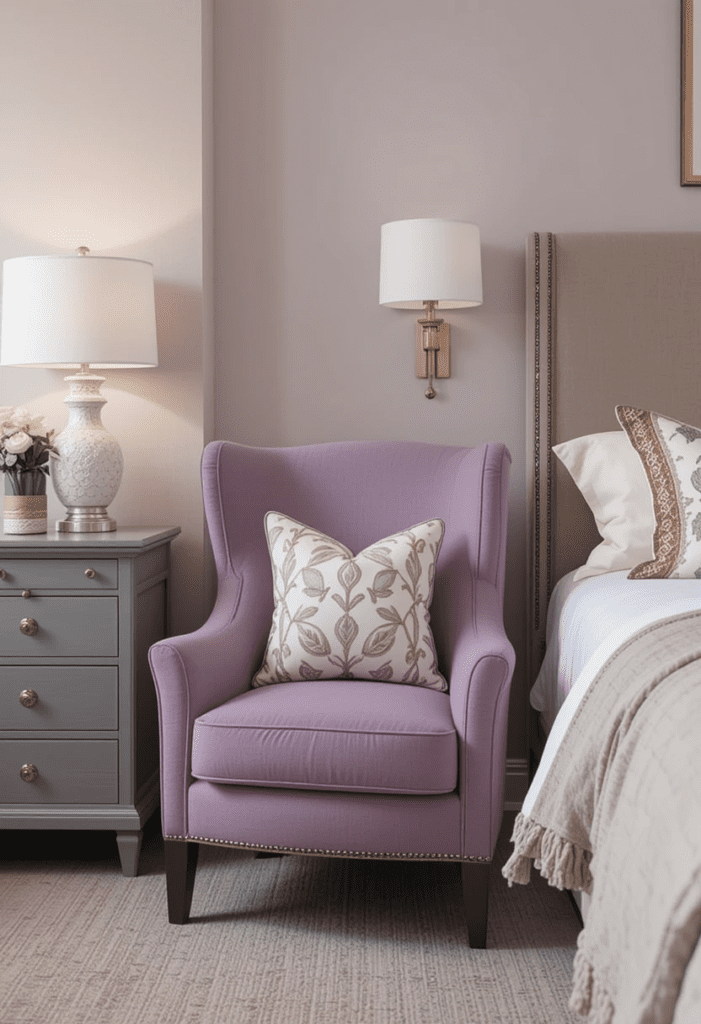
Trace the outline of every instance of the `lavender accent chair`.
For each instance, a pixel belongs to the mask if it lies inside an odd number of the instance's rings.
[[[196,632],[159,641],[148,652],[158,698],[160,720],[162,820],[165,843],[169,921],[182,924],[189,918],[199,843],[213,843],[260,852],[461,863],[470,946],[486,947],[488,873],[502,817],[508,701],[515,656],[502,624],[510,453],[497,442],[469,448],[405,442],[348,442],[282,449],[260,449],[219,441],[207,445],[202,460],[204,503],[218,578],[217,600],[208,621]],[[263,522],[268,510],[279,511],[332,536],[356,552],[382,538],[436,516],[445,521],[445,535],[437,564],[431,618],[440,668],[450,685],[449,694],[411,685],[359,680],[290,682],[251,690],[251,679],[262,659],[273,612],[272,577]],[[193,732],[198,717],[214,709],[219,726],[197,744],[198,778],[192,774]]]

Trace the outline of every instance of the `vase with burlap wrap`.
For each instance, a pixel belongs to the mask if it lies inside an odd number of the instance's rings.
[[[23,471],[5,471],[6,493],[4,499],[4,533],[9,534],[30,534],[45,533],[47,529],[47,509],[46,476],[36,470],[27,470]]]
[[[47,532],[47,495],[5,495],[4,502],[4,534],[35,534]]]
[[[34,416],[24,407],[1,407],[0,412],[0,470],[5,476],[4,533],[9,534],[34,534],[47,532],[47,512],[46,479],[49,474],[49,457],[58,457],[53,444],[54,430],[44,431],[44,416]]]

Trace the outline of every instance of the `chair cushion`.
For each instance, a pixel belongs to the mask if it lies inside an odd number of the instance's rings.
[[[447,691],[447,682],[437,669],[435,646],[429,623],[429,608],[432,597],[435,567],[445,530],[441,519],[433,519],[373,543],[356,556],[340,542],[285,515],[270,511],[264,518],[273,575],[274,613],[263,664],[253,679],[253,687],[282,682],[323,679],[355,679],[407,683]]]
[[[196,778],[218,783],[405,794],[435,794],[453,792],[457,783],[457,739],[447,694],[410,685],[386,686],[375,682],[331,680],[294,683],[249,690],[196,718],[193,736],[192,773]]]

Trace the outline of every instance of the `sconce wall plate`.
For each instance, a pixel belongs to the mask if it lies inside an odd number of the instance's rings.
[[[442,323],[437,329],[437,336],[440,347],[436,354],[436,378],[450,378],[450,324]],[[428,378],[428,354],[423,345],[423,327],[417,320],[415,327],[416,331],[416,378]]]

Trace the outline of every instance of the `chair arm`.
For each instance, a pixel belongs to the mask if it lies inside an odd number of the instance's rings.
[[[149,661],[157,695],[159,711],[161,787],[163,828],[166,835],[187,835],[187,789],[190,782],[191,747],[193,723],[198,715],[248,689],[261,656],[260,638],[267,633],[269,621],[256,621],[262,617],[237,599],[241,590],[241,581],[232,586],[220,588],[219,598],[208,620],[197,630],[191,633],[167,638],[156,643],[149,649]]]
[[[450,704],[459,743],[459,773],[458,788],[463,806],[461,839],[464,855],[491,857],[501,823],[508,715],[509,691],[515,663],[515,652],[504,631],[502,598],[494,585],[485,580],[473,579],[471,607],[465,609],[464,626],[456,640],[450,674]]]

